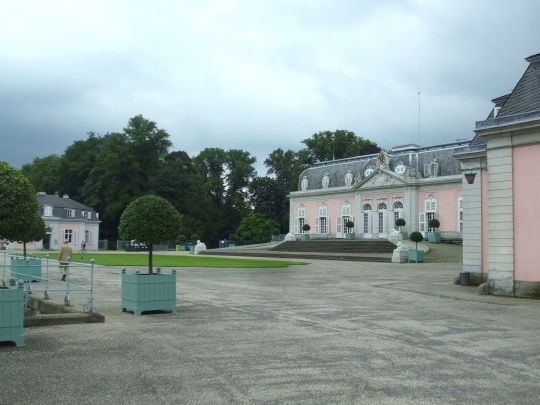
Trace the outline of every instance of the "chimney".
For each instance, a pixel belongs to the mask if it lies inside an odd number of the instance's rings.
[[[58,198],[59,198],[59,196],[58,191],[55,191],[54,196]]]

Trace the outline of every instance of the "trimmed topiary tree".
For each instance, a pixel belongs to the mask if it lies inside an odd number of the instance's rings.
[[[19,242],[23,243],[23,256],[26,257],[26,244],[32,242],[36,242],[44,239],[46,234],[46,226],[44,221],[40,215],[36,212],[33,217],[33,219],[27,226],[24,233],[19,240]]]
[[[400,231],[402,231],[403,226],[407,225],[406,224],[406,221],[402,218],[398,218],[397,220],[396,218],[395,225],[399,227],[400,227]]]
[[[421,232],[417,231],[413,232],[412,232],[410,236],[410,240],[416,243],[416,247],[415,250],[418,250],[417,246],[418,242],[422,242],[424,239],[424,238]]]
[[[354,228],[354,222],[352,221],[347,221],[346,224],[347,229],[350,230],[352,228]]]
[[[134,239],[139,243],[143,243],[148,246],[149,258],[149,274],[153,274],[153,264],[152,257],[153,245],[162,241],[175,239],[181,231],[182,217],[174,207],[164,198],[153,195],[147,195],[136,199],[127,206],[120,218],[119,233],[121,237],[126,240],[130,240]]]
[[[198,234],[195,233],[191,235],[191,240],[192,240],[196,241],[200,239]]]
[[[0,162],[0,239],[4,239],[10,241],[17,241],[25,239],[25,235],[34,222],[39,205],[34,188],[28,179],[17,169],[4,162]]]
[[[303,231],[306,232],[310,231],[311,228],[309,224],[307,224],[307,223],[303,225],[302,228]]]
[[[182,234],[182,235],[179,236],[178,239],[181,243],[183,245],[184,245],[187,239],[187,237],[186,236]]]
[[[440,226],[440,223],[438,219],[434,218],[432,218],[428,223],[428,227],[433,228],[437,230]]]

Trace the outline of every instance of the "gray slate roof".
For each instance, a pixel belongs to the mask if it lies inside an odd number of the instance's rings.
[[[92,212],[90,221],[99,221],[95,211],[90,207],[84,205],[67,197],[61,197],[54,195],[50,195],[39,193],[36,196],[39,203],[39,211],[40,215],[43,215],[43,207],[46,205],[53,207],[53,217],[66,218],[65,209],[75,209],[75,217],[69,219],[82,219],[82,211]]]
[[[445,144],[435,145],[428,147],[422,147],[413,144],[394,147],[390,150],[386,152],[390,160],[389,165],[389,170],[394,171],[397,165],[401,162],[405,165],[408,170],[412,169],[418,170],[422,178],[424,171],[424,164],[428,164],[435,158],[439,164],[439,168],[438,177],[454,175],[461,175],[461,163],[453,157],[454,149],[465,145],[469,145],[470,140],[466,140]],[[348,170],[352,172],[354,180],[363,181],[366,177],[364,173],[369,166],[377,169],[377,158],[378,154],[367,155],[318,163],[312,167],[303,171],[298,180],[298,190],[301,191],[301,182],[305,175],[308,179],[308,185],[307,190],[313,190],[322,189],[322,178],[327,172],[330,180],[329,185],[329,189],[337,187],[345,187],[345,176]]]
[[[540,111],[540,54],[536,54],[525,59],[530,64],[512,92],[508,95],[494,99],[495,107],[500,107],[500,111],[495,118],[501,118],[517,114]],[[494,112],[492,111],[488,119],[494,118]]]

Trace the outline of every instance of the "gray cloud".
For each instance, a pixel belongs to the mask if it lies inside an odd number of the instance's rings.
[[[276,148],[299,150],[303,146],[300,141],[321,130],[349,129],[385,148],[418,140],[418,90],[421,94],[421,143],[428,144],[473,137],[474,122],[485,118],[492,106],[488,100],[509,92],[526,68],[525,57],[538,52],[540,2],[520,0],[509,3],[486,1],[381,1],[377,2],[339,1],[247,1],[157,2],[134,1],[56,2],[0,0],[0,65],[0,159],[18,167],[52,153],[61,154],[73,141],[86,138],[87,131],[101,133],[121,131],[131,116],[142,114],[170,132],[175,150],[184,150],[193,156],[205,147],[242,148],[258,157],[258,172],[264,174],[263,160]]]

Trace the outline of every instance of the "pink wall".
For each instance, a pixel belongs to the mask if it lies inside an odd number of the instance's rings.
[[[328,216],[330,219],[330,224],[329,233],[334,234],[336,233],[336,218],[341,215],[341,206],[347,201],[351,206],[351,216],[354,216],[355,210],[355,205],[354,194],[349,197],[330,198],[308,201],[297,201],[294,205],[294,218],[297,218],[298,212],[298,208],[303,204],[306,208],[307,223],[312,227],[309,233],[316,233],[315,222],[315,218],[319,216],[318,213],[319,206],[324,203],[328,208]]]
[[[425,201],[429,196],[430,194],[437,199],[438,206],[437,211],[437,218],[441,225],[438,230],[441,232],[458,232],[458,197],[462,195],[462,188],[451,188],[453,189],[437,190],[430,190],[419,192],[419,212],[423,213],[425,209]]]
[[[513,149],[514,227],[514,256],[515,280],[522,281],[540,281],[540,270],[538,266],[538,256],[536,251],[540,237],[540,227],[538,223],[538,204],[540,200],[539,174],[538,157],[540,153],[540,144],[518,147]]]

